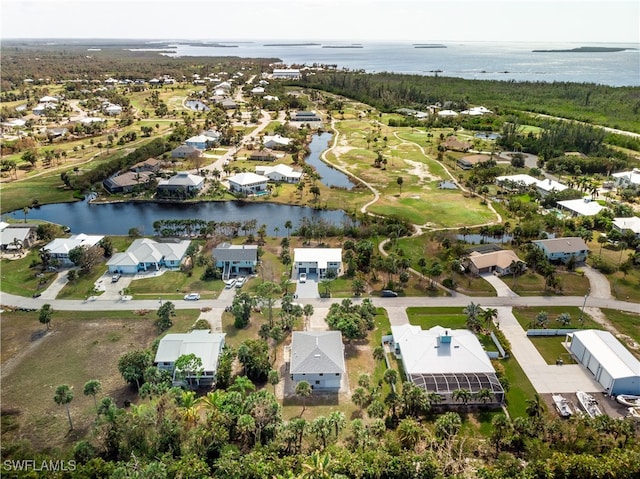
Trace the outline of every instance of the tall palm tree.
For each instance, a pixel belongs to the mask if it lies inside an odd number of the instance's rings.
[[[240,392],[243,396],[247,396],[249,392],[256,390],[255,385],[250,379],[245,376],[237,376],[233,384],[227,389],[230,391],[235,391]]]
[[[67,413],[70,426],[70,429],[73,429],[73,425],[72,420],[70,415],[69,404],[73,400],[74,396],[73,392],[71,387],[66,384],[57,386],[54,397],[54,401],[59,405],[65,405]]]
[[[471,391],[467,389],[462,388],[460,389],[453,390],[452,397],[455,401],[459,401],[463,403],[465,405],[472,399],[473,395]]]
[[[306,398],[312,394],[312,390],[311,386],[308,382],[303,380],[298,383],[295,390],[296,394],[302,398],[303,407],[300,416],[301,418],[306,408]]]
[[[310,462],[302,464],[304,471],[302,475],[302,479],[326,479],[330,478],[329,468],[331,461],[331,456],[328,454],[322,454],[315,450],[311,455]]]
[[[84,385],[83,392],[85,396],[93,396],[94,401],[94,405],[96,409],[96,412],[98,412],[98,408],[97,404],[96,395],[103,389],[99,380],[94,379],[87,381]]]
[[[340,432],[346,425],[346,421],[344,413],[340,411],[333,411],[328,415],[328,420],[332,427],[335,433],[336,438],[338,437]]]
[[[480,316],[484,324],[484,329],[488,329],[489,324],[496,318],[498,317],[498,312],[496,308],[486,308],[481,312]]]

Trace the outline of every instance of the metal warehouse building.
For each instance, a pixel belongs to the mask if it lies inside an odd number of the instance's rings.
[[[570,342],[570,353],[594,375],[597,382],[603,386],[603,390],[613,396],[620,394],[640,395],[640,363],[609,331],[593,330],[575,331],[567,336],[567,342]]]

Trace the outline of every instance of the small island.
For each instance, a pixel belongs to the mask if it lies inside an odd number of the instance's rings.
[[[447,48],[446,45],[440,44],[413,44],[413,47],[416,48]]]
[[[364,48],[362,44],[352,44],[350,45],[323,45],[322,48],[345,49],[358,48]]]
[[[269,47],[289,47],[308,46],[318,46],[321,44],[317,43],[271,43],[269,44],[265,44],[262,46]]]
[[[566,52],[587,53],[611,53],[632,50],[631,48],[617,47],[601,47],[585,46],[571,49],[552,49],[548,50],[536,49],[532,50],[532,52],[537,53],[562,53]]]

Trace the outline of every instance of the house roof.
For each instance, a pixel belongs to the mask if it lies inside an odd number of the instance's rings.
[[[200,153],[200,150],[192,146],[188,145],[181,145],[172,150],[172,153],[188,153],[186,154],[193,153]]]
[[[640,217],[634,216],[632,217],[628,217],[614,218],[613,223],[617,228],[623,231],[625,230],[629,230],[636,234],[640,234]]]
[[[561,237],[563,238],[558,238],[542,240],[535,240],[531,243],[546,247],[544,248],[551,253],[576,253],[582,251],[588,250],[588,247],[582,238],[578,237]]]
[[[61,254],[66,255],[70,251],[79,246],[85,246],[89,247],[95,245],[105,237],[101,235],[89,235],[83,233],[79,234],[73,235],[68,238],[57,238],[46,245],[43,249],[47,250],[52,254]]]
[[[33,228],[15,227],[8,226],[0,229],[0,245],[10,245],[15,239],[23,243],[30,235]]]
[[[268,181],[268,178],[264,176],[249,172],[244,172],[246,173],[241,173],[228,178],[228,182],[236,184],[240,186],[246,186],[263,183]]]
[[[537,185],[539,182],[539,180],[529,175],[523,174],[518,174],[516,175],[502,176],[496,177],[496,182],[498,184],[511,182],[515,184],[521,183],[527,186],[533,185]]]
[[[115,186],[124,187],[129,186],[133,186],[146,183],[150,177],[149,173],[143,171],[138,173],[134,172],[127,172],[120,175],[109,178],[103,181],[111,187]]]
[[[462,329],[453,330],[437,326],[427,330],[423,330],[418,326],[407,324],[391,327],[394,343],[399,346],[405,371],[409,375],[418,374],[496,373],[488,356],[478,339],[471,331]]]
[[[280,136],[281,135],[275,134],[277,135],[269,136],[265,136],[263,140],[263,142],[266,146],[273,145],[283,146],[287,146],[293,141],[289,138]]]
[[[204,371],[216,371],[220,353],[224,344],[225,337],[225,333],[212,333],[207,330],[194,330],[189,333],[177,334],[168,334],[160,340],[154,362],[159,363],[167,362],[172,363],[176,361],[180,356],[193,353],[202,360]]]
[[[615,178],[619,179],[623,179],[631,183],[636,184],[640,184],[640,169],[634,168],[633,170],[622,172],[615,173],[611,175]]]
[[[222,243],[215,248],[212,253],[214,258],[219,261],[257,261],[258,245],[234,245],[227,243]]]
[[[477,269],[481,269],[489,267],[499,267],[502,269],[508,268],[513,261],[521,261],[514,251],[510,250],[501,250],[497,251],[493,251],[485,253],[481,253],[476,251],[471,252],[469,259],[476,267]]]
[[[556,202],[561,207],[574,212],[582,216],[593,216],[597,214],[601,211],[607,208],[594,201],[592,201],[591,198],[581,198],[583,199],[565,200]]]
[[[322,373],[326,374],[337,373],[344,373],[346,370],[344,356],[344,346],[342,340],[342,334],[338,331],[295,331],[292,333],[290,374],[315,374]]]
[[[199,186],[204,182],[204,178],[200,176],[191,174],[187,172],[181,172],[167,180],[163,180],[159,181],[158,186]]]
[[[573,332],[573,339],[578,339],[614,379],[635,376],[640,376],[640,363],[610,332],[601,330],[581,330]]]
[[[568,186],[551,179],[547,178],[548,179],[542,180],[537,182],[537,188],[547,192],[556,191],[560,192],[568,189]]]
[[[184,256],[190,244],[190,240],[185,240],[175,243],[160,243],[146,238],[142,238],[134,241],[125,252],[117,253],[112,256],[107,263],[107,266],[135,266],[141,263],[157,263],[163,259],[166,261],[180,261]]]
[[[328,262],[336,262],[340,263],[342,260],[342,248],[294,248],[294,262],[317,263],[319,268],[326,269]]]
[[[302,176],[302,172],[296,171],[291,167],[287,165],[281,164],[273,166],[256,166],[256,173],[260,175],[268,176],[273,173],[276,173],[286,177],[295,178],[299,178]]]

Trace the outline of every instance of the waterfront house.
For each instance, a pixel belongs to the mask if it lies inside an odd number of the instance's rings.
[[[511,250],[500,250],[483,253],[476,251],[471,252],[466,265],[472,273],[479,275],[481,274],[490,273],[500,276],[512,273],[510,267],[513,262],[521,262],[520,258]]]
[[[271,181],[275,182],[298,183],[302,176],[302,172],[294,170],[292,167],[283,164],[279,164],[274,166],[257,166],[255,171],[259,175],[265,176]]]
[[[66,267],[70,267],[74,265],[73,263],[69,258],[69,252],[75,248],[80,247],[93,247],[105,237],[101,235],[89,235],[82,233],[73,235],[68,238],[56,238],[41,249],[48,251],[51,259],[59,262],[60,266]]]
[[[184,145],[180,145],[171,151],[171,158],[196,158],[202,156],[202,151],[192,146]]]
[[[557,201],[558,208],[568,213],[572,216],[594,216],[606,208],[597,202],[592,200],[591,197],[585,197],[580,199]]]
[[[342,272],[341,268],[342,264],[342,248],[294,248],[293,277],[298,278],[301,273],[312,275],[316,275],[321,279],[326,277],[328,271],[333,271],[337,277]]]
[[[222,243],[215,248],[212,253],[216,267],[222,269],[222,276],[223,280],[229,279],[229,277],[239,275],[247,275],[255,273],[258,262],[258,245],[233,245],[229,243]]]
[[[228,178],[229,188],[232,193],[240,193],[248,195],[259,194],[267,191],[267,186],[268,178],[264,176],[249,172],[241,173]]]
[[[125,252],[114,253],[108,261],[107,265],[109,273],[114,273],[135,274],[142,271],[158,271],[162,268],[171,269],[178,269],[181,265],[185,257],[188,248],[190,244],[190,240],[185,240],[170,242],[158,242],[145,238],[135,240]]]
[[[157,187],[157,193],[159,197],[183,197],[183,198],[196,196],[201,191],[204,186],[205,178],[200,176],[191,174],[187,172],[181,172],[166,180],[159,180]]]
[[[110,194],[123,193],[130,193],[137,189],[147,187],[151,179],[151,175],[149,172],[141,171],[138,172],[130,171],[122,174],[111,177],[103,180],[103,186]]]

